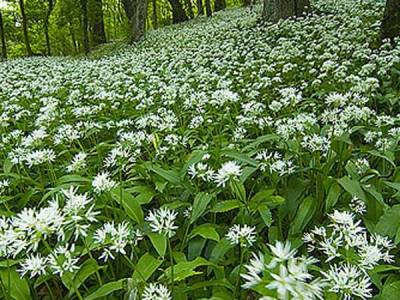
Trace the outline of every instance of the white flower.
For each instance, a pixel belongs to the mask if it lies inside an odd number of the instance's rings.
[[[175,221],[177,216],[177,212],[173,210],[164,207],[156,210],[150,211],[148,216],[146,217],[146,221],[148,221],[153,232],[156,232],[165,235],[170,238],[175,235],[175,231],[179,227],[175,225]]]
[[[30,278],[46,274],[47,262],[47,258],[42,257],[39,253],[35,255],[31,254],[29,256],[20,263],[20,269],[18,270],[21,274],[21,276],[25,276],[25,274],[30,273]]]
[[[149,283],[151,284],[147,285],[142,295],[142,300],[172,300],[172,297],[170,292],[167,287],[162,284],[156,283]]]
[[[231,227],[226,235],[227,238],[233,246],[234,245],[240,244],[242,246],[247,247],[252,246],[252,245],[256,240],[256,228],[252,226],[235,224]]]
[[[339,266],[335,265],[331,266],[327,273],[322,271],[320,272],[325,276],[325,280],[328,284],[330,291],[342,295],[347,299],[352,299],[352,296],[356,296],[366,300],[372,296],[371,282],[367,275],[355,266],[348,264],[344,264]]]
[[[81,152],[75,155],[74,156],[70,164],[66,168],[68,173],[77,172],[78,172],[86,168],[87,164],[86,163],[87,154],[83,152]]]
[[[273,258],[270,263],[269,262],[268,268],[275,268],[277,264],[294,258],[296,254],[296,249],[291,249],[291,244],[288,240],[284,243],[279,241],[276,241],[275,246],[271,245],[268,246],[270,247],[273,257]]]
[[[98,193],[106,192],[110,191],[117,186],[117,183],[110,178],[110,174],[107,172],[104,172],[100,173],[93,179],[92,184],[93,187],[95,192]]]
[[[225,187],[226,182],[230,180],[231,179],[237,179],[242,173],[241,167],[234,161],[225,162],[222,166],[214,176],[214,180],[218,187],[219,186]]]
[[[264,270],[265,266],[264,257],[262,253],[257,254],[253,253],[253,257],[250,259],[249,263],[244,266],[247,270],[247,273],[241,274],[241,277],[247,282],[241,286],[244,288],[247,289],[254,287],[262,281],[262,279],[260,276]]]

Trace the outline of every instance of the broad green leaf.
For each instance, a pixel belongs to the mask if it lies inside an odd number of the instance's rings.
[[[193,224],[197,219],[201,217],[206,210],[208,205],[212,199],[213,195],[207,193],[201,192],[196,195],[195,199],[194,199],[192,212],[190,220],[190,224]]]
[[[73,174],[69,175],[65,175],[57,179],[56,183],[56,187],[57,186],[69,183],[86,183],[91,182],[91,180],[82,176]]]
[[[224,200],[226,201],[221,201],[216,203],[212,208],[211,211],[217,213],[227,212],[228,211],[242,207],[244,205],[238,200]]]
[[[222,238],[214,247],[209,258],[211,262],[218,263],[224,256],[229,250],[233,248],[233,246],[226,238]]]
[[[337,180],[340,185],[350,194],[354,197],[356,197],[362,200],[366,203],[367,203],[367,198],[359,182],[355,180],[353,180],[347,176],[345,176]]]
[[[237,161],[247,164],[251,166],[256,167],[258,166],[258,162],[254,159],[250,158],[247,154],[241,153],[234,150],[226,150],[222,152],[222,155],[235,159]]]
[[[164,257],[166,252],[167,246],[167,240],[166,236],[158,233],[149,233],[148,236],[150,239],[152,244],[156,250],[158,254],[162,257]]]
[[[264,224],[268,227],[270,227],[272,223],[272,215],[270,210],[268,206],[269,205],[263,204],[258,207],[258,211],[261,217],[264,222]]]
[[[126,279],[121,279],[121,280],[110,282],[105,284],[98,289],[94,292],[85,297],[84,300],[92,300],[102,298],[116,291],[121,290],[124,288]]]
[[[118,187],[113,190],[112,191],[112,195],[117,202],[122,204],[123,208],[129,217],[133,220],[140,224],[144,223],[144,218],[143,211],[139,203],[135,198],[134,196],[127,192],[123,189],[119,187]]]
[[[69,290],[73,290],[80,287],[85,281],[86,279],[100,269],[95,259],[88,259],[81,265],[79,270],[76,274],[75,277],[73,273],[65,273],[62,278],[62,280],[64,284]]]
[[[327,193],[325,204],[325,212],[330,212],[336,204],[341,194],[341,189],[338,183],[334,182],[333,182],[329,188],[328,195]]]
[[[195,271],[198,267],[205,266],[209,266],[214,264],[201,257],[197,257],[197,258],[191,261],[183,262],[181,262],[173,266],[174,276],[174,280],[175,282],[180,281],[193,276],[202,274],[203,272],[199,271]],[[170,267],[165,270],[164,276],[165,275],[170,281],[171,271],[171,267]]]
[[[198,226],[192,230],[192,231],[190,234],[190,238],[192,238],[199,235],[205,239],[208,239],[213,240],[218,242],[220,239],[218,232],[215,229],[213,225],[209,224],[203,224],[199,226]]]
[[[13,299],[18,300],[28,300],[33,299],[30,293],[29,286],[26,279],[20,276],[20,274],[13,268],[5,268],[0,270],[0,277],[3,285],[5,289],[6,289]]]
[[[379,234],[390,237],[390,238],[394,238],[397,233],[399,229],[400,223],[400,204],[399,204],[392,207],[386,209],[384,213],[380,218],[375,228],[375,231]]]
[[[246,195],[246,191],[244,186],[243,183],[237,180],[230,180],[229,183],[230,188],[233,193],[236,197],[238,199],[242,202],[245,203],[247,198]]]
[[[156,192],[151,188],[147,186],[141,185],[137,186],[136,186],[129,188],[127,188],[126,191],[132,194],[139,203],[141,205],[148,204],[153,198],[156,194]]]
[[[160,266],[163,262],[163,260],[158,259],[154,258],[151,254],[147,253],[145,253],[139,260],[135,267],[135,270],[132,277],[135,281],[147,281],[152,275]]]
[[[179,173],[173,170],[165,170],[157,166],[151,166],[150,169],[151,170],[165,179],[170,182],[174,184],[179,184],[180,182],[180,180]]]
[[[400,281],[396,281],[384,285],[381,295],[381,299],[384,300],[397,300],[399,299],[400,291]]]
[[[312,218],[315,212],[316,212],[317,206],[315,199],[313,197],[309,196],[304,199],[300,205],[298,209],[295,217],[292,223],[289,231],[289,235],[293,236],[294,235],[301,234],[305,228]]]

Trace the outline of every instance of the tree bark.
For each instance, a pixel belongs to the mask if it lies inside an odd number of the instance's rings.
[[[87,55],[90,51],[89,40],[88,28],[89,24],[88,15],[88,1],[86,0],[80,0],[81,9],[82,17],[82,25],[83,43],[84,51]]]
[[[389,39],[393,41],[394,37],[400,36],[400,0],[387,0],[384,15],[382,22],[381,29],[381,36],[382,40],[385,39]]]
[[[22,23],[24,39],[26,49],[27,53],[28,56],[32,56],[33,54],[30,44],[29,37],[28,29],[27,18],[25,10],[25,5],[24,0],[19,0],[19,4],[21,12],[22,19]]]
[[[193,19],[194,17],[193,7],[192,4],[191,0],[185,0],[186,5],[188,13],[190,19]]]
[[[226,1],[224,0],[215,0],[214,9],[214,11],[218,11],[223,10],[226,8]]]
[[[153,12],[152,18],[153,28],[157,29],[158,28],[158,24],[157,7],[157,0],[152,0],[152,4]]]
[[[106,39],[104,23],[103,9],[102,4],[102,0],[91,0],[90,6],[92,15],[91,21],[92,37],[93,46],[96,46],[100,44],[106,43]]]
[[[48,5],[45,17],[44,24],[44,30],[46,43],[47,55],[50,56],[51,54],[51,47],[49,33],[49,19],[54,7],[54,3],[53,0],[48,0]]]
[[[263,16],[265,19],[274,23],[278,22],[280,19],[284,19],[295,16],[300,17],[309,10],[310,4],[309,0],[264,0],[263,7]]]
[[[198,16],[203,15],[204,15],[204,11],[203,0],[197,0],[197,7],[198,11],[197,14]]]
[[[2,48],[2,57],[3,59],[7,59],[7,50],[5,38],[5,34],[3,20],[1,10],[0,13],[0,33]]]
[[[129,21],[130,35],[130,39],[132,43],[137,42],[142,39],[145,34],[147,14],[147,7],[148,5],[147,0],[122,0],[123,6]]]
[[[211,17],[212,15],[211,3],[210,0],[205,0],[206,8],[206,13],[207,17]]]
[[[168,0],[171,6],[172,10],[173,18],[172,23],[175,24],[187,21],[188,19],[188,18],[183,8],[182,3],[178,0]]]

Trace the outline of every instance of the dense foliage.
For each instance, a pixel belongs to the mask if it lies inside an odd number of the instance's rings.
[[[12,60],[0,64],[1,177],[0,184],[0,266],[1,294],[4,299],[299,299],[398,299],[400,284],[398,245],[400,241],[399,100],[400,44],[377,43],[384,1],[315,0],[312,15],[271,25],[258,22],[260,8],[227,10],[209,19],[201,18],[188,23],[149,32],[145,41],[136,47],[127,47],[100,59],[35,58]]]

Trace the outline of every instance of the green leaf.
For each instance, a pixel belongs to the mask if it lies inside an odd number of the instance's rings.
[[[18,300],[29,300],[34,298],[31,296],[29,286],[26,279],[21,277],[15,269],[11,268],[9,269],[0,269],[0,277],[3,285],[5,289],[6,289],[13,299]],[[10,288],[8,291],[8,286]]]
[[[317,204],[314,198],[310,196],[304,199],[300,205],[298,209],[295,217],[290,228],[289,235],[292,236],[302,233],[308,223],[309,223],[317,209]]]
[[[203,266],[209,266],[214,265],[214,264],[201,257],[198,257],[192,261],[182,262],[179,263],[173,266],[174,276],[174,280],[175,282],[185,280],[183,279],[197,275],[203,274],[203,272],[199,271],[195,271],[198,267]],[[166,269],[164,274],[166,275],[168,279],[170,279],[171,273],[171,267],[170,267]]]
[[[140,186],[136,186],[126,189],[126,191],[132,194],[140,205],[148,204],[153,198],[156,194],[156,192],[151,188],[147,186],[143,185],[138,185]]]
[[[92,300],[101,298],[106,296],[116,291],[120,290],[124,288],[126,279],[121,279],[121,280],[110,282],[105,284],[98,289],[97,290],[86,297],[85,296],[85,300]]]
[[[117,202],[122,204],[123,207],[128,216],[139,224],[141,224],[144,222],[144,218],[143,211],[139,203],[134,196],[127,192],[123,189],[119,187],[118,187],[113,190],[112,191],[112,195]]]
[[[234,150],[226,150],[222,152],[222,155],[232,158],[240,162],[247,164],[251,166],[256,167],[258,166],[258,162],[254,159],[251,158],[247,155],[243,153],[238,152]]]
[[[220,213],[225,212],[242,207],[244,205],[238,200],[225,200],[227,201],[222,201],[217,203],[212,207],[211,212]]]
[[[229,250],[233,248],[233,245],[225,238],[223,238],[215,245],[212,251],[210,256],[210,260],[211,262],[218,263],[224,256]]]
[[[74,290],[79,287],[84,283],[86,279],[100,269],[95,259],[88,259],[81,265],[79,270],[74,277],[74,274],[69,272],[64,274],[62,277],[62,280],[65,286],[70,290]]]
[[[381,295],[381,299],[388,300],[397,300],[399,299],[400,291],[400,281],[396,281],[384,285]]]
[[[267,227],[270,227],[272,223],[272,215],[270,210],[268,206],[269,205],[263,204],[258,207],[258,211],[262,219]]]
[[[192,212],[190,220],[190,224],[193,224],[197,219],[201,217],[206,210],[208,205],[212,199],[213,195],[206,193],[202,192],[197,194],[194,200]]]
[[[230,188],[233,193],[236,197],[238,199],[242,202],[245,203],[247,198],[246,195],[246,191],[244,186],[243,183],[237,180],[230,180],[229,183]]]
[[[165,170],[157,166],[151,166],[150,169],[152,171],[159,175],[168,181],[174,184],[179,184],[180,182],[180,180],[179,173],[173,170]]]
[[[66,175],[59,178],[57,180],[55,185],[57,186],[69,183],[75,183],[79,182],[82,183],[86,183],[91,182],[91,180],[82,176],[78,175],[70,174],[72,175]]]
[[[12,169],[13,165],[10,159],[6,158],[4,161],[3,166],[3,172],[6,173],[10,173]]]
[[[167,240],[166,236],[158,233],[149,233],[148,236],[150,239],[152,244],[156,250],[158,254],[162,257],[164,257],[166,252],[167,246]]]
[[[390,238],[394,238],[397,233],[399,229],[400,223],[400,204],[392,207],[388,208],[384,211],[384,213],[380,218],[375,228],[375,231],[379,234],[390,237]]]
[[[341,194],[341,189],[339,185],[335,182],[333,182],[329,188],[329,190],[327,196],[326,195],[325,210],[326,212],[330,212],[336,204]]]
[[[350,179],[348,176],[345,176],[337,180],[340,185],[349,193],[354,197],[356,197],[362,200],[366,203],[367,203],[367,198],[359,182],[355,180]]]
[[[139,260],[135,268],[134,274],[133,274],[132,278],[136,281],[147,281],[152,275],[160,266],[162,264],[163,260],[158,259],[154,258],[151,254],[147,253],[145,253]]]
[[[213,240],[218,242],[220,239],[218,232],[215,229],[212,224],[203,224],[199,226],[198,226],[192,230],[189,237],[192,238],[199,235],[205,239],[208,239]]]

